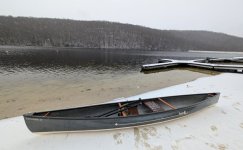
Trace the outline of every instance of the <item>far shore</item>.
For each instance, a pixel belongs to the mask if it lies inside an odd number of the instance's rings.
[[[109,49],[113,50],[111,49],[117,50],[115,49],[120,50],[133,50],[150,51],[161,51],[170,52],[170,50],[161,50],[157,49],[153,50],[149,49],[142,49],[126,48],[117,48],[107,47],[109,48],[101,47],[79,47],[69,46],[71,47],[65,46],[35,46],[19,45],[0,45],[0,49],[5,49],[3,48],[10,49],[18,49],[16,48],[23,49],[53,49],[58,48],[62,49],[66,48],[75,49]],[[185,50],[181,50],[180,52],[186,52]],[[175,50],[171,50],[171,51],[176,52]]]
[[[170,52],[181,52],[198,53],[206,53],[211,54],[209,53],[220,54],[243,54],[243,52],[235,51],[216,51],[198,50],[170,50],[154,49],[155,50],[147,49],[138,49],[120,48],[106,48],[92,47],[94,48],[89,47],[85,48],[86,47],[69,47],[61,46],[63,47],[53,46],[36,46],[18,45],[0,45],[0,49],[59,49],[57,48],[62,49],[68,48],[73,49],[109,49],[127,50],[134,50],[149,51],[153,51]]]
[[[224,53],[229,54],[243,54],[243,52],[233,51],[213,51],[199,50],[188,50],[188,52],[192,52],[201,53],[213,53],[226,54]]]

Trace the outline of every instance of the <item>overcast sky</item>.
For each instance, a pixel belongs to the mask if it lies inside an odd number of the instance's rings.
[[[191,30],[206,30],[226,33],[243,37],[243,0],[0,0],[0,15],[25,16],[56,18],[64,18],[80,20],[102,20],[141,25],[153,28],[162,29]]]

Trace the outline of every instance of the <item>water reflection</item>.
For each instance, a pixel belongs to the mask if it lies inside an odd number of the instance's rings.
[[[126,71],[133,70],[140,67],[141,64],[146,63],[145,59],[147,62],[149,57],[151,61],[158,58],[153,58],[148,56],[138,55],[137,56],[133,55],[129,55],[129,53],[120,51],[120,53],[113,52],[110,50],[88,49],[62,49],[58,50],[54,49],[50,49],[36,50],[29,49],[27,50],[8,50],[8,53],[1,51],[0,56],[0,60],[1,71],[16,72],[28,70],[31,71],[35,71],[37,70],[45,72],[62,72],[64,71],[73,72],[77,70],[83,70],[88,71],[93,70],[100,71],[98,70],[104,71],[109,70],[120,71],[125,69]]]
[[[0,70],[1,76],[10,76],[17,75],[32,76],[37,75],[40,77],[54,77],[71,78],[79,76],[95,75],[106,74],[112,74],[114,75],[130,73],[139,71],[142,64],[157,62],[158,59],[170,57],[176,59],[190,59],[210,57],[233,57],[229,54],[215,54],[197,53],[175,52],[151,51],[129,50],[92,49],[64,48],[48,48],[44,49],[18,48],[10,48],[8,49],[0,49]]]
[[[140,71],[140,65],[146,63],[155,62],[161,57],[157,56],[136,55],[124,50],[111,50],[89,49],[10,49],[8,50],[0,50],[0,84],[7,86],[14,86],[17,84],[19,85],[27,82],[34,81],[35,83],[40,82],[47,80],[62,80],[70,82],[83,81],[83,83],[87,82],[91,80],[97,80],[105,78],[109,78],[118,77],[122,75],[127,74],[136,73]]]

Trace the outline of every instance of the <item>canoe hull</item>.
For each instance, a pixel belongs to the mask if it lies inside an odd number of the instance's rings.
[[[75,131],[98,130],[113,129],[129,127],[144,125],[149,124],[166,121],[184,116],[200,110],[214,104],[218,102],[219,97],[219,93],[215,94],[217,95],[212,96],[201,102],[187,107],[181,108],[175,110],[171,110],[163,112],[158,112],[147,114],[135,116],[122,117],[104,118],[53,118],[39,117],[33,116],[29,114],[24,115],[24,117],[26,124],[30,131],[35,132],[48,132]]]

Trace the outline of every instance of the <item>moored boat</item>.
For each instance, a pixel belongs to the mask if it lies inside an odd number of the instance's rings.
[[[77,131],[96,130],[113,129],[120,128],[137,126],[166,121],[187,115],[202,109],[218,102],[219,97],[220,93],[204,93],[200,94],[181,95],[166,97],[161,97],[146,99],[141,99],[130,101],[126,101],[110,103],[81,107],[50,111],[42,112],[28,113],[23,115],[25,120],[26,124],[30,131],[35,132],[44,132]]]

